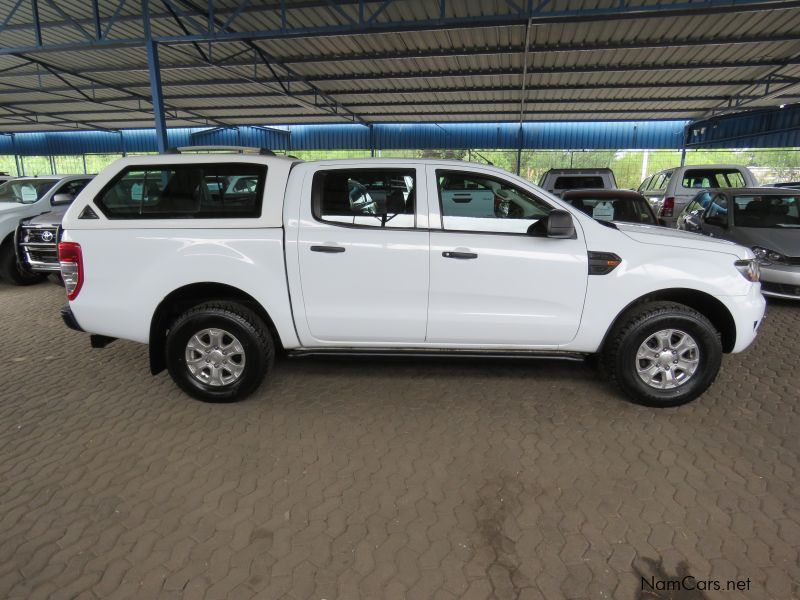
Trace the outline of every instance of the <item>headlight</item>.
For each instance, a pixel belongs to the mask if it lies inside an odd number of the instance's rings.
[[[781,254],[765,248],[756,246],[752,248],[752,249],[758,260],[761,264],[769,264],[773,263],[786,264],[788,263],[786,257]]]
[[[758,260],[748,259],[734,261],[734,265],[744,278],[751,282],[758,282],[760,279],[760,269]]]

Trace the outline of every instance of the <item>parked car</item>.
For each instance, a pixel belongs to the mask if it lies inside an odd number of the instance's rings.
[[[563,192],[561,199],[582,211],[596,220],[635,223],[647,225],[660,225],[659,221],[647,200],[637,192],[629,190],[600,190],[574,190]]]
[[[659,218],[663,219],[665,226],[675,227],[677,217],[693,197],[702,189],[721,188],[756,187],[758,183],[751,171],[745,167],[734,165],[703,165],[678,167],[661,171],[647,178],[640,184],[638,191],[649,200]]]
[[[762,287],[762,293],[767,296],[791,299],[800,299],[800,192],[777,188],[773,189],[761,187],[755,188],[710,191],[699,195],[685,208],[678,221],[679,228],[733,241],[752,248],[760,264]]]
[[[0,172],[0,184],[1,184],[13,178],[12,177],[6,172]]]
[[[14,178],[0,185],[0,251],[0,277],[12,284],[25,285],[41,281],[46,275],[31,272],[18,262],[15,244],[15,234],[20,220],[49,211],[56,207],[69,204],[90,180],[92,176],[80,175],[54,175],[54,176]]]
[[[576,358],[599,354],[605,372],[636,402],[657,406],[681,405],[703,393],[716,377],[723,353],[744,351],[753,341],[765,310],[754,252],[742,246],[679,231],[625,223],[603,224],[519,177],[490,166],[442,160],[363,159],[304,162],[282,157],[231,155],[132,156],[116,161],[87,186],[65,214],[59,255],[68,301],[62,316],[69,327],[89,332],[95,348],[121,338],[149,344],[150,367],[154,374],[166,369],[182,390],[204,401],[230,401],[249,395],[271,370],[276,350],[296,356],[311,354],[487,355]],[[208,176],[243,176],[257,177],[256,190],[231,206],[205,186]],[[379,203],[361,203],[351,190],[389,189],[401,182],[410,186]],[[446,203],[440,201],[449,186],[462,179],[481,191]],[[131,193],[130,178],[161,181],[163,186],[147,199]],[[487,189],[516,208],[473,212],[468,206],[488,200]]]
[[[37,216],[22,220],[17,231],[15,244],[18,262],[24,269],[33,273],[55,273],[60,275],[60,264],[58,258],[58,245],[61,234],[61,223],[69,205],[54,206],[52,210]]]
[[[581,189],[616,189],[617,185],[613,171],[609,168],[565,169],[550,169],[541,176],[539,183],[540,187],[557,196],[568,190]]]

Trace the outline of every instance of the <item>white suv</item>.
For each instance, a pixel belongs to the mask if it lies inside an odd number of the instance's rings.
[[[46,274],[32,272],[18,262],[15,241],[15,233],[21,220],[25,219],[68,205],[91,179],[92,175],[54,175],[50,176],[13,178],[0,184],[0,277],[15,285],[25,285],[38,282],[45,278]]]
[[[689,202],[703,189],[757,187],[758,183],[750,170],[745,167],[734,165],[704,165],[700,166],[683,166],[661,171],[647,178],[640,184],[638,191],[649,200],[657,215],[667,227],[676,227],[678,216]]]
[[[230,401],[252,393],[271,368],[276,350],[291,354],[368,354],[487,355],[576,358],[599,354],[603,371],[637,402],[658,406],[678,405],[699,396],[715,379],[724,352],[740,352],[752,343],[764,312],[756,262],[750,249],[731,243],[653,226],[599,222],[521,178],[493,167],[453,161],[376,159],[303,162],[281,157],[233,155],[169,155],[130,157],[117,161],[90,183],[66,213],[59,256],[69,302],[63,313],[68,326],[91,333],[94,347],[122,338],[149,344],[152,373],[167,369],[181,389],[202,400]],[[243,176],[256,184],[231,193],[227,183]]]

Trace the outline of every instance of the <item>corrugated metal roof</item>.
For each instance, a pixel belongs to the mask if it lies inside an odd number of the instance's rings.
[[[526,3],[495,0],[450,0],[443,4],[421,0],[366,1],[363,5],[355,1],[287,0],[287,12],[237,0],[215,0],[215,15],[228,22],[228,32],[251,32],[254,38],[195,44],[177,42],[180,35],[201,34],[208,15],[187,13],[176,19],[163,3],[151,3],[153,36],[172,39],[159,44],[167,122],[170,126],[253,125],[311,123],[498,122],[691,120],[739,109],[760,109],[800,101],[800,85],[773,96],[783,78],[800,77],[800,9],[796,2],[757,0],[677,2],[641,0],[621,11],[617,0],[558,0],[544,4],[529,20],[519,17]],[[50,3],[39,2],[44,45],[69,45],[57,52],[0,53],[0,131],[142,128],[152,126],[149,79],[139,3],[98,0],[104,37],[81,50],[68,46],[93,36],[92,5],[84,0],[58,0],[58,11]],[[24,2],[1,33],[5,49],[35,44],[31,7]],[[0,22],[15,9],[16,0],[0,0]],[[458,17],[456,25],[436,26]],[[112,22],[112,15],[119,9],[121,18]]]

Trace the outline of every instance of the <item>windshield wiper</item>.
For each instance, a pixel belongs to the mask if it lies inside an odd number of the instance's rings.
[[[595,221],[607,227],[617,230],[618,228],[615,223],[612,222],[599,219],[595,219]]]

